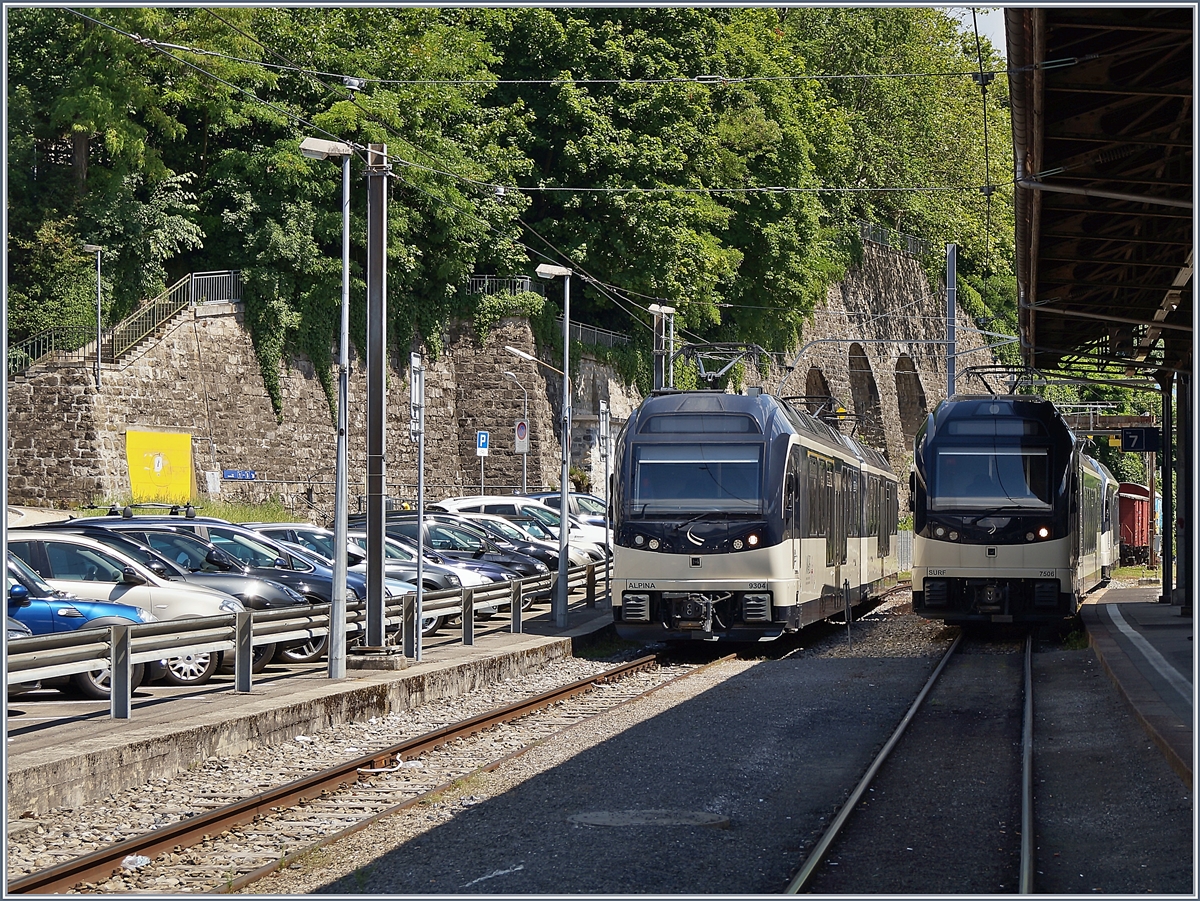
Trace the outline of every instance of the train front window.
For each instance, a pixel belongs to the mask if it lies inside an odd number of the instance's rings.
[[[1012,447],[1004,448],[947,447],[937,451],[935,480],[931,497],[931,507],[936,510],[977,509],[985,507],[1017,507],[1043,510],[1051,507],[1051,490],[1048,453],[1045,449]]]
[[[687,511],[758,513],[762,511],[760,446],[754,445],[697,444],[673,444],[669,445],[642,445],[634,450],[634,478],[630,499],[634,515]]]

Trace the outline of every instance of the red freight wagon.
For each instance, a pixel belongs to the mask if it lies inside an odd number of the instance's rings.
[[[1150,521],[1151,513],[1149,488],[1136,483],[1120,482],[1118,495],[1120,528],[1120,560],[1122,565],[1147,564],[1150,558]]]

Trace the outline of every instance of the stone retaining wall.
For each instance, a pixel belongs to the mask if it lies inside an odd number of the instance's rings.
[[[335,419],[310,361],[292,358],[281,367],[283,422],[276,420],[239,304],[209,304],[190,309],[171,323],[165,334],[119,364],[105,364],[98,395],[89,364],[40,365],[9,382],[10,439],[9,502],[57,508],[129,497],[126,430],[190,433],[196,488],[205,493],[211,476],[224,470],[254,470],[255,481],[219,481],[220,495],[258,501],[274,495],[314,522],[329,523],[333,510]],[[842,427],[884,450],[904,481],[914,431],[945,394],[945,347],[922,342],[944,339],[944,299],[929,286],[918,262],[895,250],[868,244],[862,266],[833,289],[805,332],[802,347],[788,358],[796,370],[774,364],[764,379],[750,366],[747,378],[772,392],[783,382],[785,395],[832,395],[850,413]],[[560,479],[561,381],[556,373],[505,352],[506,345],[537,353],[527,321],[505,318],[480,345],[469,325],[449,329],[440,359],[426,359],[426,501],[480,491],[480,466],[475,451],[477,430],[491,433],[491,450],[482,467],[486,493],[510,493],[521,486],[521,458],[513,452],[515,421],[521,417],[526,393],[503,373],[510,370],[528,393],[531,451],[528,457],[528,490],[556,489]],[[641,398],[607,369],[585,355],[578,362],[573,390],[572,465],[589,473],[594,491],[604,494],[598,416],[601,399],[610,403],[613,437]],[[387,410],[387,473],[389,497],[416,501],[416,448],[408,437],[408,347],[392,349]],[[349,488],[351,513],[365,507],[366,370],[364,358],[352,356],[349,392]],[[960,347],[981,344],[968,331],[970,319],[959,313]],[[960,371],[973,361],[960,357]]]

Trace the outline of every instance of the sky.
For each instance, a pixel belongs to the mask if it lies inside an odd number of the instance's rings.
[[[1006,48],[1003,9],[998,7],[975,7],[980,35],[987,38],[1000,55],[1006,57]],[[974,34],[971,7],[948,7],[949,14],[961,21],[963,30],[969,34]]]

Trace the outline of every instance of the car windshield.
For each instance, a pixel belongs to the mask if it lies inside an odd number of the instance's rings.
[[[280,555],[276,550],[237,533],[220,531],[210,528],[209,533],[212,543],[226,552],[249,566],[274,568]]]
[[[384,559],[392,559],[407,562],[415,562],[415,554],[408,552],[401,544],[389,538],[384,544]],[[349,539],[366,554],[367,544],[365,535],[350,535]]]
[[[129,556],[146,566],[160,565],[168,576],[173,576],[177,577],[182,574],[183,568],[174,561],[166,557],[151,547],[147,546],[132,536],[117,532],[110,534],[111,541],[107,541],[102,537],[97,540],[114,546]]]
[[[582,513],[597,515],[602,516],[607,512],[604,503],[593,498],[585,496],[578,496],[577,500],[579,508]]]
[[[482,539],[465,531],[437,524],[429,525],[429,537],[430,545],[436,550],[477,551],[485,547]]]
[[[192,572],[220,571],[219,567],[206,560],[211,546],[199,538],[184,533],[148,531],[146,535],[146,541],[153,550],[172,560],[180,566]]]
[[[761,512],[761,447],[753,444],[689,444],[642,444],[634,448],[634,479],[631,498],[634,514],[684,511]]]
[[[502,536],[507,539],[515,541],[523,541],[527,540],[520,530],[506,521],[492,520],[487,520],[483,525],[491,531]]]
[[[531,536],[536,539],[547,540],[552,538],[551,533],[538,521],[533,519],[521,520],[520,526]]]
[[[333,559],[333,537],[320,532],[296,530],[297,543],[306,548],[329,559]]]
[[[22,559],[10,553],[9,558],[9,571],[7,588],[10,589],[21,580],[27,587],[32,585],[40,595],[54,595],[57,591],[51,586]],[[17,575],[14,578],[14,570]]]
[[[944,447],[938,449],[931,497],[933,510],[975,509],[983,507],[1012,506],[1041,510],[1049,509],[1051,502],[1051,492],[1048,451],[1043,448],[1034,448],[994,446],[990,447]]]
[[[557,512],[544,507],[530,505],[521,509],[522,514],[532,517],[536,519],[545,525],[555,528],[559,526],[561,519]]]

